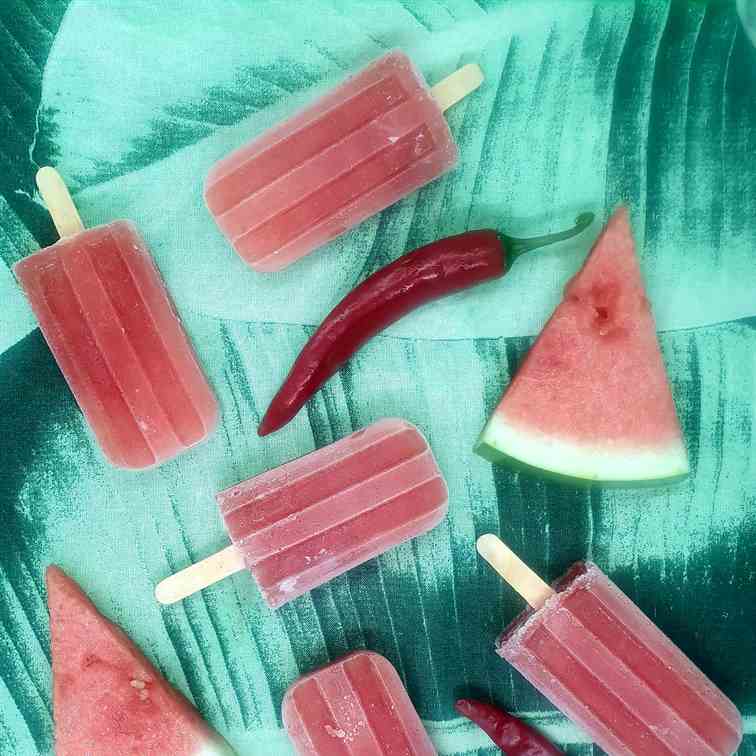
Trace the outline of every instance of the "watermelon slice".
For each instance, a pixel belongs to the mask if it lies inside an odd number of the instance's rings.
[[[56,566],[49,566],[46,575],[51,634],[56,756],[132,756],[138,755],[205,756],[233,756],[233,752],[223,739],[208,727],[198,713],[182,695],[172,688],[121,629],[102,616],[76,583]]]
[[[529,352],[479,438],[475,451],[493,462],[510,461],[571,478],[602,481],[648,481],[682,476],[688,472],[687,456],[638,263],[627,211],[620,208],[611,218],[580,271],[566,286],[562,301]]]

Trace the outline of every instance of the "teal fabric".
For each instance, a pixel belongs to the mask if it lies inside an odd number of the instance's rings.
[[[395,663],[441,754],[494,754],[487,737],[454,715],[453,702],[459,695],[488,697],[537,724],[574,754],[599,753],[584,736],[492,652],[494,638],[522,604],[474,554],[475,536],[498,531],[536,570],[553,579],[575,560],[590,557],[737,703],[748,733],[741,754],[756,754],[756,457],[752,448],[756,417],[756,52],[729,2],[547,0],[263,1],[223,0],[4,0],[0,9],[0,416],[0,756],[51,753],[53,727],[43,568],[54,561],[79,580],[102,610],[121,625],[241,754],[289,754],[279,715],[282,692],[300,674],[356,648],[374,648]],[[630,205],[646,281],[691,459],[691,477],[676,485],[638,490],[573,488],[494,467],[471,454],[473,440],[599,230],[519,261],[505,278],[426,308],[395,325],[361,351],[282,432],[261,441],[254,433],[258,420],[303,343],[332,305],[370,272],[422,242],[486,225],[524,236],[570,226],[578,210],[594,209],[602,222],[619,201]],[[482,64],[485,86],[447,114],[462,154],[459,168],[277,276],[261,276],[246,268],[221,237],[202,202],[202,180],[211,163],[367,61],[396,46],[407,51],[432,83],[470,60]],[[87,225],[128,217],[140,225],[222,404],[222,426],[208,442],[160,468],[140,473],[121,472],[103,462],[9,269],[16,260],[55,240],[54,228],[34,189],[34,172],[40,164],[54,164],[69,181]],[[227,544],[213,498],[215,491],[318,447],[383,416],[404,416],[426,432],[450,485],[450,513],[441,526],[274,612],[265,606],[248,574],[236,576],[176,606],[160,608],[151,595],[157,580]]]

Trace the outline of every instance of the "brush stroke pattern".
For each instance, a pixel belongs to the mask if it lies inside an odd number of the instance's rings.
[[[278,714],[284,690],[297,675],[357,648],[375,649],[393,661],[442,754],[495,754],[483,735],[453,713],[456,696],[490,696],[546,730],[573,755],[599,751],[493,653],[493,638],[521,605],[476,556],[472,544],[479,533],[498,531],[546,577],[556,577],[576,558],[593,558],[738,704],[747,721],[743,754],[756,754],[756,609],[741,598],[756,590],[756,462],[752,452],[756,421],[756,270],[753,253],[756,240],[756,56],[729,3],[530,1],[444,0],[392,3],[391,13],[348,0],[313,3],[305,15],[282,3],[229,1],[220,17],[215,0],[155,5],[144,0],[9,0],[0,11],[0,261],[0,498],[5,514],[0,541],[0,756],[52,752],[48,635],[42,573],[50,560],[65,566],[241,753],[290,753]],[[507,278],[419,312],[364,348],[282,432],[262,441],[253,430],[295,356],[322,316],[355,282],[408,249],[469,227],[502,226],[519,235],[570,225],[576,212],[589,206],[604,215],[620,201],[630,205],[692,465],[691,478],[675,486],[638,490],[570,488],[494,467],[469,453],[482,424],[589,245],[586,238],[519,262]],[[354,67],[397,45],[407,49],[432,82],[473,58],[485,68],[487,85],[448,114],[463,156],[455,174],[428,186],[280,276],[262,277],[246,270],[225,245],[201,203],[201,178],[214,159],[284,116]],[[222,405],[222,424],[212,439],[165,466],[134,475],[105,464],[15,284],[9,266],[56,235],[33,191],[34,169],[54,161],[71,180],[88,224],[126,217],[136,221],[149,241]],[[404,416],[425,432],[450,483],[450,514],[441,526],[273,612],[265,605],[248,574],[240,574],[178,605],[160,608],[151,599],[155,581],[227,544],[213,493],[385,416]],[[85,27],[113,41],[112,57],[81,41]]]

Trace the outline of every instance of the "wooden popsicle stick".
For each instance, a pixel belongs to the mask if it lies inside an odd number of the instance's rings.
[[[556,592],[532,570],[494,534],[486,534],[479,537],[476,546],[479,553],[491,566],[532,608],[539,609]]]
[[[477,64],[471,63],[465,65],[433,86],[430,91],[441,110],[445,111],[479,87],[483,81],[483,72]]]
[[[40,168],[36,175],[37,186],[61,238],[74,235],[85,230],[84,226],[66,185],[59,173],[52,167],[47,166]]]
[[[155,589],[155,597],[160,603],[171,604],[181,600],[245,568],[246,566],[243,555],[235,546],[231,545],[209,557],[190,566],[170,576],[159,583]]]

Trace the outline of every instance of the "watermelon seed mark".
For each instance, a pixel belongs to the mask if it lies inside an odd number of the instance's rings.
[[[326,731],[331,737],[343,740],[352,741],[353,737],[349,736],[347,732],[343,729],[337,729],[330,725],[326,723],[325,728]]]
[[[146,681],[138,678],[134,678],[130,680],[130,684],[137,692],[138,697],[140,701],[146,702],[149,698],[150,693],[147,687],[149,680]]]
[[[86,654],[82,661],[83,668],[88,668],[92,666],[98,662],[98,657],[94,654],[90,653]]]

